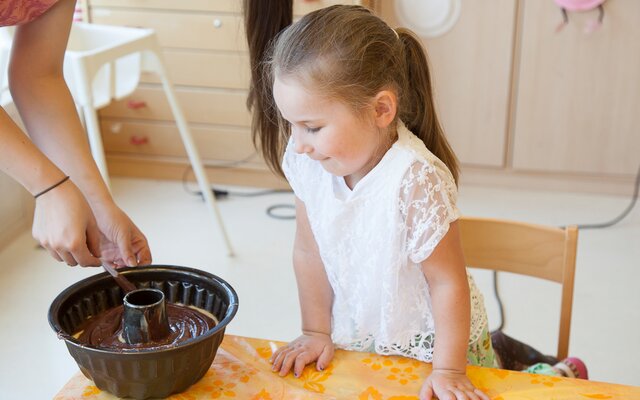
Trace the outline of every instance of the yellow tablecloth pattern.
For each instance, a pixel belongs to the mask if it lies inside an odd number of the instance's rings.
[[[283,343],[230,335],[226,336],[211,367],[204,377],[185,392],[171,396],[170,400],[230,399],[271,400],[284,399],[418,400],[418,392],[424,379],[431,372],[431,365],[398,356],[387,356],[338,350],[330,366],[321,373],[309,365],[299,379],[290,374],[283,378],[272,372],[268,360],[274,347]],[[640,400],[640,387],[544,376],[488,368],[468,367],[468,373],[472,382],[495,400],[602,399],[621,399]],[[116,399],[116,397],[95,387],[91,381],[79,372],[55,396],[54,400]]]

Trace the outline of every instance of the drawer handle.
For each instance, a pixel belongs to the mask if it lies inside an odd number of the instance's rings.
[[[143,136],[133,135],[130,138],[130,144],[137,146],[144,145],[149,143],[149,139],[147,136]]]
[[[217,18],[213,20],[213,26],[216,28],[221,28],[222,26],[223,25],[221,20]]]
[[[130,109],[134,109],[134,110],[146,107],[147,105],[148,104],[144,101],[140,100],[129,100],[127,103],[127,107]]]
[[[120,122],[115,122],[117,123],[112,123],[110,126],[110,131],[115,134],[120,133],[122,130],[122,123]]]

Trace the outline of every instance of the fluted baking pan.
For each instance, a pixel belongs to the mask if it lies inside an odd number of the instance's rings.
[[[92,380],[99,389],[107,391],[119,397],[142,399],[153,397],[165,397],[185,390],[202,377],[211,365],[224,335],[225,328],[237,313],[238,299],[235,290],[224,280],[212,274],[193,268],[154,265],[144,267],[124,268],[119,271],[139,288],[156,288],[163,291],[167,302],[197,307],[206,310],[215,316],[219,323],[204,334],[181,343],[174,347],[158,349],[143,349],[132,351],[107,350],[81,344],[73,335],[88,318],[108,309],[122,304],[124,294],[111,276],[105,272],[80,281],[67,288],[54,299],[49,310],[49,323],[58,336],[65,341],[69,351],[85,376]]]

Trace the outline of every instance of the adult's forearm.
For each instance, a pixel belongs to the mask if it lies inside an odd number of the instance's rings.
[[[64,172],[59,169],[41,152],[37,148],[6,113],[4,109],[0,108],[0,169],[22,185],[33,195],[45,189],[58,181],[64,176]]]
[[[92,206],[111,202],[111,196],[91,155],[86,135],[82,127],[73,101],[65,82],[61,76],[45,76],[21,82],[19,90],[12,90],[14,100],[31,138],[40,150],[60,169],[69,176],[82,192]]]

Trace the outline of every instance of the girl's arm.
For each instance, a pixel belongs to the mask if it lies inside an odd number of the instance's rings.
[[[56,258],[65,260],[68,264],[96,265],[95,259],[87,263],[88,257],[82,257],[97,239],[99,250],[90,249],[94,256],[102,255],[103,261],[129,265],[151,262],[151,258],[146,239],[134,224],[115,204],[94,162],[72,98],[63,76],[63,60],[71,26],[75,0],[60,0],[39,18],[16,28],[9,71],[9,83],[13,98],[29,134],[38,151],[24,142],[26,137],[19,137],[12,125],[7,132],[1,132],[14,147],[3,148],[2,153],[9,153],[15,148],[15,141],[23,142],[17,146],[28,157],[24,159],[28,165],[15,168],[9,173],[31,191],[44,189],[57,181],[57,176],[69,175],[72,179],[36,200],[33,234]],[[65,212],[65,201],[75,199],[68,206],[85,203],[77,213]],[[28,175],[35,168],[40,169],[36,180]]]
[[[435,324],[436,336],[433,359],[433,372],[427,379],[421,390],[421,399],[431,399],[434,394],[439,398],[468,398],[475,398],[488,399],[484,393],[474,387],[466,376],[467,355],[470,327],[470,295],[464,259],[460,241],[457,221],[450,224],[449,230],[428,258],[422,262],[422,270],[429,285]]]
[[[329,283],[323,263],[320,257],[316,241],[311,230],[304,203],[296,198],[296,231],[293,255],[293,262],[298,288],[298,294],[301,307],[302,319],[302,329],[304,333],[318,333],[331,336],[331,312],[333,293]]]
[[[302,320],[302,335],[288,345],[277,350],[271,358],[274,371],[279,371],[282,376],[286,375],[292,367],[296,377],[300,376],[306,364],[316,361],[317,370],[324,370],[333,357],[334,348],[331,339],[331,311],[333,295],[308,219],[304,203],[296,197],[296,231],[293,255],[293,261],[298,289]]]

